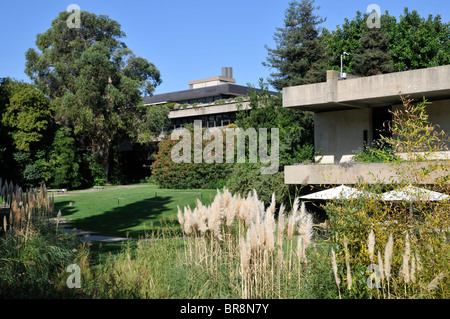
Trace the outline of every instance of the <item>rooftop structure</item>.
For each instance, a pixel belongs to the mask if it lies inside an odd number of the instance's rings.
[[[236,85],[236,81],[233,77],[232,68],[225,67],[227,68],[222,68],[222,75],[206,79],[189,82],[189,89],[185,90],[156,95],[144,98],[144,105],[152,105],[172,103],[184,104],[207,103],[211,103],[218,100],[223,100],[246,95],[249,87]]]
[[[235,85],[236,81],[233,77],[233,69],[225,66],[222,70],[222,75],[206,79],[189,82],[189,89],[185,90],[156,95],[144,98],[144,105],[150,105],[175,104],[169,116],[174,129],[178,129],[183,127],[187,124],[192,124],[196,121],[202,121],[202,127],[224,127],[235,122],[237,113],[239,108],[245,108],[249,105],[247,96],[248,90],[248,86]]]

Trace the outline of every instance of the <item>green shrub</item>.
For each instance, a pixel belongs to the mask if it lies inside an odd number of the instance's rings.
[[[176,140],[172,141],[170,137],[159,143],[159,150],[152,165],[152,180],[162,188],[181,189],[211,189],[223,187],[224,181],[231,172],[232,165],[225,163],[213,163],[209,164],[202,161],[202,163],[194,163],[194,141],[193,126],[189,125],[185,127],[191,132],[191,163],[175,163],[172,158],[172,148],[180,141]],[[226,144],[225,146],[226,137],[224,136],[223,140],[224,158],[224,162],[226,157]],[[202,150],[211,142],[203,139]]]
[[[90,166],[89,166],[93,179],[94,186],[104,186],[106,182],[106,179],[104,173],[103,168],[92,159],[90,162]]]
[[[394,152],[392,148],[388,146],[380,146],[379,143],[374,143],[371,147],[362,150],[358,150],[354,155],[353,160],[360,163],[386,163],[393,162],[398,160],[398,156]]]
[[[60,128],[56,133],[49,156],[48,162],[46,160],[46,172],[43,174],[46,180],[46,182],[50,187],[59,188],[68,188],[73,189],[82,185],[82,175],[80,171],[80,159],[74,147],[75,140],[72,134],[72,130],[68,128]]]
[[[292,109],[282,107],[282,99],[281,95],[275,96],[268,90],[268,86],[261,79],[259,84],[261,89],[257,90],[250,86],[248,92],[250,105],[250,109],[241,109],[237,114],[237,118],[236,125],[244,129],[252,128],[257,130],[262,128],[269,129],[275,128],[279,130],[279,161],[280,167],[313,161],[315,156],[314,147],[314,130],[313,113]]]
[[[171,102],[173,103],[169,103],[162,105],[168,108],[169,110],[173,110],[176,104],[175,102]]]
[[[278,205],[282,203],[289,207],[290,198],[289,195],[289,186],[284,183],[284,172],[278,172],[272,175],[265,175],[260,173],[261,164],[235,164],[226,184],[230,192],[246,196],[251,191],[256,190],[260,198],[264,202],[270,202],[274,192],[275,194]]]
[[[417,200],[389,201],[385,202],[374,196],[361,197],[357,199],[330,202],[325,207],[329,220],[331,238],[338,266],[337,277],[341,277],[339,294],[345,298],[448,298],[449,290],[450,257],[449,252],[450,207],[448,201],[434,202],[419,194]],[[429,157],[435,152],[445,150],[446,132],[437,131],[435,125],[429,122],[426,110],[427,100],[416,104],[411,100],[402,97],[403,107],[394,111],[391,126],[391,138],[381,138],[385,145],[392,145],[394,152],[407,154],[407,161],[399,161],[390,150],[386,153],[378,149],[364,156],[374,156],[378,159],[387,159],[389,166],[396,171],[398,180],[395,187],[400,189],[411,186],[424,187],[423,181],[429,181],[437,191],[449,193],[448,179],[449,175],[448,164],[444,161],[436,161]],[[355,186],[377,194],[386,191],[385,180],[373,185],[362,184]],[[378,290],[366,284],[371,277],[370,266],[379,267],[380,280]]]

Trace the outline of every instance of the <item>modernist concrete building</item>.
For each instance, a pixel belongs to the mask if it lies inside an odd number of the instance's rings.
[[[373,182],[380,179],[390,184],[395,178],[395,172],[385,164],[359,164],[349,167],[341,164],[349,161],[354,153],[375,141],[383,130],[383,123],[392,119],[389,111],[401,105],[400,94],[419,100],[424,98],[433,103],[427,108],[430,122],[437,125],[446,132],[450,134],[450,65],[367,77],[342,79],[338,71],[327,71],[327,82],[309,85],[290,87],[283,89],[283,106],[314,112],[315,135],[315,149],[323,155],[315,160],[327,165],[302,165],[285,167],[285,183],[290,184],[355,184],[358,179]],[[441,153],[441,157],[450,158],[449,153]],[[421,181],[425,184],[430,181]]]
[[[202,121],[202,127],[224,127],[235,122],[238,107],[244,108],[248,107],[248,99],[246,98],[248,91],[248,86],[235,85],[236,81],[233,77],[233,71],[231,67],[222,68],[222,75],[202,80],[189,82],[189,89],[170,93],[156,95],[144,98],[144,105],[156,105],[161,104],[176,103],[175,108],[170,112],[169,117],[172,123],[174,129],[178,129],[187,124],[191,124],[198,120]]]

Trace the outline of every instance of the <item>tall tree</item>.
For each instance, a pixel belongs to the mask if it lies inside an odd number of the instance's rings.
[[[50,108],[48,100],[43,93],[32,85],[27,83],[14,81],[9,81],[8,88],[9,96],[5,104],[5,110],[2,116],[2,124],[9,128],[9,133],[13,139],[15,147],[18,151],[30,152],[31,148],[35,148],[39,146],[47,132],[51,124],[52,112]]]
[[[355,52],[353,62],[352,73],[361,76],[370,76],[380,74],[390,73],[394,71],[394,66],[389,49],[390,38],[387,32],[383,29],[370,29],[366,28],[363,33],[359,46]]]
[[[285,166],[313,160],[314,156],[314,134],[313,113],[301,111],[294,109],[282,107],[282,100],[281,95],[275,96],[269,91],[268,86],[261,78],[258,91],[250,85],[248,93],[250,100],[250,108],[240,110],[237,115],[236,125],[241,128],[245,129],[252,128],[257,129],[264,128],[268,129],[275,128],[279,128],[280,148],[280,168]]]
[[[323,34],[324,42],[330,57],[328,69],[336,70],[340,70],[340,58],[344,51],[349,54],[343,61],[343,71],[349,73],[356,73],[355,68],[355,63],[359,64],[356,68],[359,72],[363,71],[357,68],[364,67],[361,64],[361,58],[368,58],[379,59],[377,53],[383,54],[385,60],[385,54],[391,56],[389,49],[385,47],[390,45],[392,37],[392,30],[395,29],[396,21],[395,17],[391,16],[387,10],[380,16],[382,29],[368,29],[367,22],[369,15],[357,11],[355,17],[351,20],[345,18],[343,24],[337,26],[335,30],[331,31],[324,29]],[[363,54],[365,49],[371,50],[369,56],[361,56],[356,54]],[[379,31],[383,34],[376,34],[370,31]],[[374,74],[379,73],[384,73],[377,70]],[[370,72],[361,72],[368,75]],[[363,37],[365,37],[363,45],[362,43]]]
[[[443,23],[440,15],[433,16],[429,15],[427,19],[420,16],[416,10],[410,11],[405,7],[404,12],[397,24],[395,29],[391,30],[392,36],[391,49],[396,71],[402,71],[450,64],[450,22]]]
[[[0,120],[0,162],[1,172],[0,176],[4,179],[17,181],[18,179],[16,167],[16,164],[13,157],[13,153],[15,149],[13,139],[10,133],[11,132],[11,128],[3,124],[2,120]],[[2,78],[0,81],[0,118],[3,119],[5,113],[9,104],[9,100],[11,93],[10,87],[11,79],[7,78]]]
[[[434,17],[431,15],[426,19],[420,16],[417,11],[410,12],[407,7],[399,19],[390,15],[388,11],[381,15],[381,29],[368,30],[366,22],[369,16],[358,11],[352,20],[346,19],[344,23],[332,31],[324,29],[322,35],[330,60],[328,69],[340,70],[340,55],[345,51],[351,55],[344,59],[344,71],[355,74],[354,65],[358,53],[363,54],[366,49],[371,50],[372,58],[376,60],[373,53],[377,52],[385,56],[381,59],[385,62],[388,54],[394,65],[391,72],[396,72],[450,64],[450,23],[443,23],[440,14]],[[386,73],[377,69],[375,73]],[[369,74],[369,72],[359,72],[363,74]],[[376,31],[381,31],[377,35]],[[362,62],[360,67],[364,67]],[[378,65],[373,62],[373,66]]]
[[[321,7],[314,7],[314,0],[303,0],[302,2],[294,1],[290,2],[285,14],[284,27],[278,28],[274,36],[274,40],[276,44],[276,48],[272,49],[265,45],[269,55],[263,65],[275,70],[267,81],[275,88],[280,91],[284,87],[321,82],[326,80],[326,76],[327,56],[322,43],[319,39],[320,33],[318,26],[326,21],[313,13]]]
[[[104,176],[108,181],[112,150],[125,136],[138,136],[134,132],[138,129],[137,124],[140,117],[147,113],[142,101],[142,94],[151,95],[156,86],[160,84],[160,74],[156,67],[145,59],[134,55],[121,40],[125,35],[119,23],[106,16],[80,11],[80,28],[70,27],[67,22],[70,18],[68,12],[61,12],[57,18],[53,20],[51,28],[42,34],[38,34],[36,44],[40,52],[31,48],[26,53],[26,73],[34,82],[51,100],[51,104],[55,111],[55,119],[58,124],[72,129],[78,142],[90,153],[96,164],[103,168]]]
[[[0,127],[1,143],[0,152],[2,148],[6,151],[1,157],[0,161],[3,162],[1,175],[6,178],[7,175],[16,182],[24,186],[35,186],[44,181],[41,174],[41,160],[45,157],[47,149],[52,141],[54,127],[52,117],[52,111],[49,104],[48,98],[38,89],[31,84],[8,79],[0,85],[1,96],[0,101],[1,116]]]

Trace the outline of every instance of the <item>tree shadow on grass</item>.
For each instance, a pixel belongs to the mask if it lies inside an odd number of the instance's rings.
[[[99,235],[110,236],[128,237],[134,239],[142,237],[154,235],[158,233],[157,229],[165,228],[172,232],[176,233],[178,228],[178,222],[173,220],[167,220],[163,217],[165,212],[171,210],[167,206],[174,200],[170,197],[164,197],[160,196],[156,199],[150,198],[127,204],[119,204],[114,209],[95,215],[75,220],[71,227],[86,231],[94,231],[99,233]],[[66,201],[55,204],[56,212],[60,209],[63,213],[63,217],[70,216],[79,210],[73,206],[70,206],[70,201]],[[129,230],[145,224],[145,229]]]
[[[71,200],[72,201],[65,201],[55,202],[54,205],[54,210],[53,210],[56,215],[59,210],[63,211],[62,212],[64,218],[67,215],[71,215],[79,211],[73,204],[75,204],[75,201]]]

